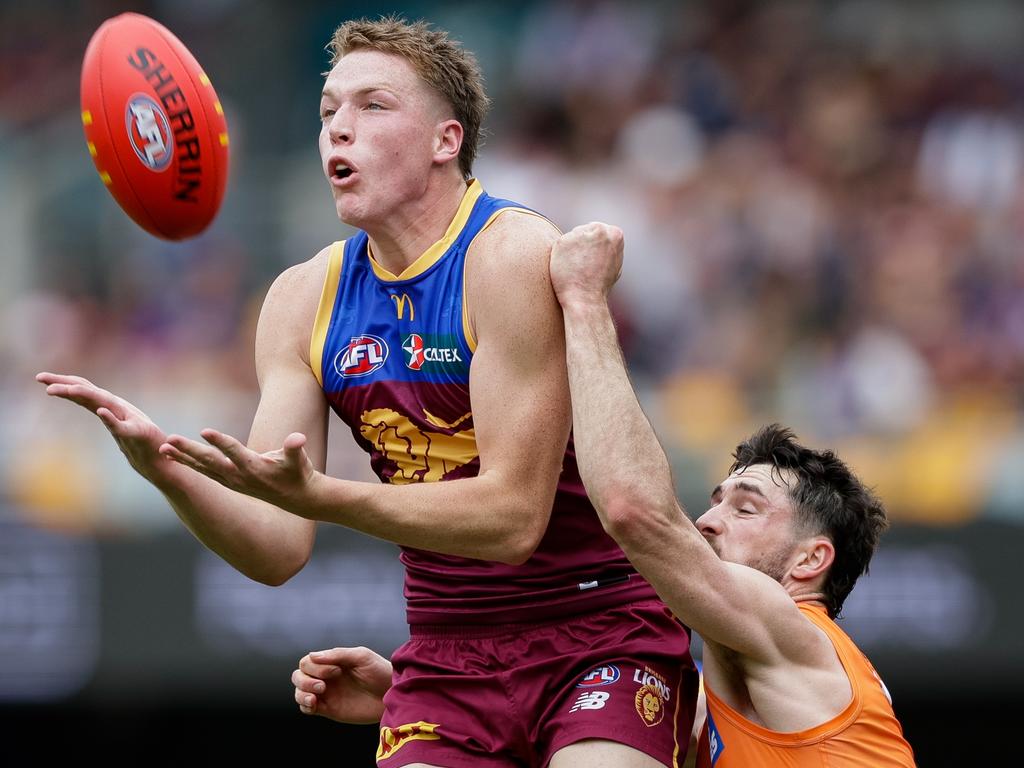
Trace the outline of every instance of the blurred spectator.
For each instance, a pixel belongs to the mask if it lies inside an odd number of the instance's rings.
[[[984,515],[1021,521],[1022,492],[1011,469],[1024,443],[1024,143],[1019,40],[1024,8],[998,1],[958,5],[728,1],[698,3],[554,0],[507,12],[508,34],[488,35],[485,56],[495,112],[478,170],[489,192],[528,202],[564,228],[593,219],[613,220],[627,231],[627,265],[616,298],[625,347],[645,399],[675,451],[681,485],[705,488],[723,471],[695,459],[705,450],[727,448],[753,424],[777,419],[793,423],[808,442],[828,441],[847,453],[889,500],[893,517],[946,525]],[[209,424],[243,434],[255,395],[251,353],[255,311],[273,275],[346,231],[334,221],[315,156],[317,82],[327,58],[311,59],[345,11],[303,2],[290,10],[222,1],[188,22],[172,2],[144,3],[134,10],[171,16],[208,62],[237,134],[227,204],[211,234],[173,247],[141,235],[101,192],[75,127],[77,67],[92,29],[122,6],[112,1],[68,10],[58,28],[49,23],[46,5],[0,5],[0,190],[10,203],[0,217],[8,239],[0,363],[0,396],[11,414],[0,423],[6,490],[36,519],[52,525],[101,530],[176,526],[158,498],[148,497],[102,440],[32,388],[31,374],[44,367],[80,371],[131,395],[184,432]],[[366,472],[362,457],[340,446],[339,474]],[[260,48],[256,73],[238,67]],[[60,491],[44,482],[62,467]],[[361,2],[358,14],[392,10]]]

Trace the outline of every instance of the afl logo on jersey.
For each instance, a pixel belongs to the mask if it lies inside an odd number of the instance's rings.
[[[152,171],[162,172],[169,166],[173,156],[172,135],[167,117],[159,104],[153,98],[141,93],[135,93],[127,103],[125,113],[125,125],[132,146],[140,161]]]
[[[377,370],[383,366],[388,356],[388,345],[382,338],[367,334],[362,336],[352,337],[347,347],[339,352],[335,359],[334,364],[337,371],[342,377],[351,377],[367,375]]]

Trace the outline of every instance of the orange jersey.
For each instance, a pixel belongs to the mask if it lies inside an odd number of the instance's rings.
[[[751,722],[723,702],[705,685],[707,701],[707,718],[698,743],[697,768],[770,768],[776,766],[788,768],[911,768],[915,765],[912,750],[903,735],[882,682],[868,659],[819,604],[806,603],[798,605],[804,615],[829,637],[848,676],[853,692],[852,700],[842,712],[818,726],[802,731],[787,733],[773,731]]]

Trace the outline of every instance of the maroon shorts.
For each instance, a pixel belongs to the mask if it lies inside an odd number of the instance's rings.
[[[386,695],[377,760],[379,768],[393,768],[419,762],[455,768],[544,767],[558,749],[585,739],[604,739],[631,746],[670,766],[682,764],[689,741],[698,687],[698,675],[689,653],[689,634],[660,602],[650,600],[543,624],[488,627],[413,627],[411,639],[393,654],[394,685]]]

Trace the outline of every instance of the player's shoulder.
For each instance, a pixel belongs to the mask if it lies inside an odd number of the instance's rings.
[[[527,209],[518,207],[507,207],[496,212],[491,221],[478,236],[483,242],[508,239],[517,242],[545,244],[549,247],[561,234],[557,227],[543,215]]]
[[[272,283],[264,299],[257,331],[257,359],[261,358],[261,351],[272,355],[281,350],[294,349],[304,361],[307,357],[309,339],[319,306],[325,280],[330,253],[334,244],[330,244],[309,259],[286,268]]]
[[[326,275],[329,258],[334,243],[323,248],[310,259],[293,265],[281,272],[273,282],[270,290],[271,294],[301,294],[315,289],[318,295]]]
[[[282,322],[293,323],[302,328],[306,327],[317,310],[327,272],[329,257],[334,244],[330,244],[322,249],[310,259],[290,266],[280,273],[271,284],[263,303],[263,315],[271,314]]]
[[[538,214],[522,209],[508,208],[499,212],[474,240],[469,252],[471,263],[475,262],[479,268],[485,270],[506,268],[513,264],[523,268],[534,266],[538,271],[547,272],[547,263],[551,248],[560,235],[559,229],[549,220]]]

